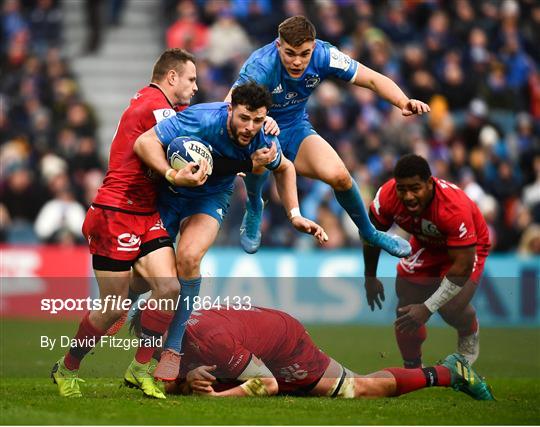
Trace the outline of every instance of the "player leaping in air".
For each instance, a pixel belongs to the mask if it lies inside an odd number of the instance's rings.
[[[152,129],[140,136],[135,143],[135,152],[152,168],[166,161],[164,150],[177,136],[194,136],[211,145],[213,154],[239,160],[248,159],[255,150],[276,145],[278,149],[276,157],[264,167],[273,172],[281,201],[293,226],[299,231],[314,235],[320,244],[327,240],[324,230],[317,224],[301,216],[299,210],[296,183],[296,174],[294,166],[282,153],[277,138],[265,134],[262,128],[272,101],[270,94],[264,86],[252,82],[236,86],[233,91],[231,103],[225,102],[208,103],[195,105],[167,120],[160,122]],[[228,209],[235,175],[223,177],[212,177],[203,185],[197,188],[164,187],[160,193],[158,205],[165,227],[173,240],[180,233],[176,249],[178,273],[181,285],[180,305],[170,326],[163,356],[154,373],[154,377],[163,380],[174,380],[178,374],[181,342],[186,322],[189,318],[193,298],[199,294],[201,281],[200,264],[203,257],[215,240]]]
[[[363,240],[381,248],[395,256],[402,257],[410,255],[410,246],[404,239],[378,231],[370,222],[357,185],[334,149],[313,129],[306,112],[306,106],[309,96],[325,78],[334,77],[368,88],[400,109],[405,116],[430,112],[429,106],[419,100],[409,99],[392,80],[368,68],[349,57],[330,44],[316,38],[316,31],[312,23],[303,16],[294,16],[283,21],[278,28],[279,37],[271,43],[255,51],[244,64],[233,87],[251,80],[266,86],[272,94],[272,104],[269,113],[277,122],[280,128],[280,139],[285,156],[294,162],[295,168],[300,175],[323,181],[333,188],[336,198],[356,225]],[[262,190],[267,175],[262,169],[256,174],[249,174],[245,180],[248,196],[246,211],[241,228],[241,245],[247,253],[255,253],[260,246],[261,234],[260,230],[263,207]]]
[[[346,368],[320,350],[300,322],[284,312],[265,308],[252,307],[244,310],[215,309],[197,311],[193,313],[184,336],[182,366],[180,374],[176,381],[166,384],[165,388],[167,393],[184,394],[195,393],[208,396],[271,396],[279,393],[284,394],[354,398],[394,397],[432,386],[449,387],[463,392],[478,400],[494,400],[488,386],[460,354],[449,355],[440,365],[416,369],[388,368],[366,375],[359,375]],[[132,321],[137,331],[137,316]]]
[[[401,259],[397,267],[396,292],[398,297],[397,318],[395,325],[396,338],[406,367],[417,368],[422,366],[421,346],[427,335],[425,323],[434,312],[438,311],[442,318],[459,332],[457,351],[465,357],[471,365],[479,355],[478,323],[474,307],[470,303],[481,277],[490,246],[488,229],[482,214],[472,200],[454,184],[432,176],[428,163],[424,158],[411,154],[401,158],[395,166],[394,177],[379,189],[370,208],[371,219],[380,230],[387,230],[394,222],[412,235],[410,241],[413,251],[410,257]],[[376,277],[380,249],[365,244],[364,252],[367,300],[373,311],[375,304],[380,308],[384,297],[383,285]]]

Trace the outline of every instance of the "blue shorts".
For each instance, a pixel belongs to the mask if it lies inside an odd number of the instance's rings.
[[[221,193],[191,198],[177,195],[167,194],[164,192],[159,195],[158,204],[158,209],[165,228],[173,241],[175,243],[181,222],[185,219],[196,214],[206,214],[216,219],[221,227],[224,218],[228,211],[232,191],[226,191]]]
[[[294,162],[300,146],[303,140],[310,135],[318,135],[318,134],[307,119],[303,119],[296,123],[292,124],[289,126],[280,127],[280,135],[278,136],[282,149],[283,153],[288,160]]]

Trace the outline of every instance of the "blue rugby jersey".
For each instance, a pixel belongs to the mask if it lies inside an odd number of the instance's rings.
[[[266,166],[270,171],[277,168],[281,161],[281,148],[277,138],[270,135],[265,135],[263,129],[259,132],[248,146],[244,147],[239,146],[234,140],[230,138],[227,129],[227,108],[229,104],[224,102],[196,104],[168,119],[159,122],[154,129],[165,150],[173,139],[180,136],[192,136],[197,137],[209,144],[213,155],[240,160],[248,160],[257,149],[271,146],[272,142],[276,143],[278,154],[274,160]],[[203,186],[195,187],[174,187],[163,184],[165,188],[170,187],[166,191],[172,194],[177,194],[187,197],[205,196],[231,190],[233,186],[235,175],[229,176],[210,176]]]
[[[281,126],[288,126],[307,117],[305,109],[309,96],[324,79],[333,76],[346,81],[350,81],[354,78],[358,68],[358,63],[329,43],[316,39],[313,54],[307,67],[300,78],[292,78],[287,72],[281,62],[276,44],[277,40],[253,52],[243,66],[233,87],[250,81],[254,81],[267,87],[271,93],[273,104],[269,113]]]

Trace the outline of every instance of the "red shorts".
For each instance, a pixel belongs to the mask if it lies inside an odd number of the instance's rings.
[[[280,393],[295,394],[305,394],[311,390],[317,383],[328,367],[331,359],[316,346],[302,324],[294,319],[297,324],[295,328],[300,337],[296,340],[294,350],[289,353],[284,357],[279,357],[267,365],[275,376],[278,383]],[[288,326],[287,334],[293,333]]]
[[[169,237],[157,212],[147,215],[138,215],[95,206],[91,206],[86,215],[82,228],[82,232],[89,244],[89,249],[91,254],[122,261],[134,261],[145,255],[144,250],[145,243],[158,239],[160,246],[171,246]]]
[[[398,277],[404,278],[408,281],[416,284],[427,285],[432,285],[436,279],[438,280],[445,276],[452,264],[451,260],[446,249],[425,248],[414,236],[409,240],[412,247],[412,252],[411,256],[401,259],[397,267],[397,273]],[[480,281],[488,254],[488,249],[483,247],[477,246],[476,250],[475,261],[470,279],[476,283]]]

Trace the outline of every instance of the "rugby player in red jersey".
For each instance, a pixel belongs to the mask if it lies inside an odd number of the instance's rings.
[[[454,184],[432,176],[428,163],[424,158],[412,154],[402,157],[397,163],[394,170],[394,178],[385,183],[378,191],[370,207],[370,217],[378,229],[387,230],[394,223],[412,235],[410,242],[413,250],[411,256],[400,260],[397,268],[396,291],[398,299],[397,316],[395,323],[396,338],[406,368],[422,367],[421,346],[427,335],[425,324],[434,312],[438,311],[442,318],[458,332],[458,350],[472,365],[479,355],[479,343],[478,324],[474,307],[470,303],[481,277],[490,246],[488,229],[482,214],[472,200]],[[364,244],[364,256],[367,300],[373,311],[376,304],[381,309],[384,298],[383,284],[376,278],[380,249]]]
[[[194,393],[211,396],[268,396],[278,394],[287,394],[352,398],[396,396],[430,386],[450,387],[464,392],[479,400],[493,400],[492,395],[487,385],[476,373],[462,356],[457,354],[448,356],[441,365],[419,369],[388,368],[368,375],[360,375],[351,371],[321,351],[314,343],[302,324],[285,312],[264,308],[234,309],[228,308],[194,311],[188,323],[183,343],[182,368],[178,380],[166,384],[166,392],[173,394],[185,394]],[[138,332],[136,316],[133,323]]]
[[[107,298],[125,299],[128,295],[129,285],[132,275],[144,277],[153,292],[153,299],[157,301],[176,301],[179,291],[173,246],[156,209],[156,180],[163,177],[176,186],[199,186],[206,181],[208,164],[202,160],[197,170],[195,162],[178,171],[171,169],[166,160],[151,171],[133,151],[134,140],[158,122],[173,115],[179,110],[186,108],[197,89],[194,57],[182,49],[170,49],[165,51],[155,63],[150,84],[136,93],[121,118],[111,146],[109,166],[105,179],[85,219],[83,232],[88,242],[95,274],[99,288],[101,301],[105,303]],[[107,330],[125,314],[119,303],[101,310],[92,310],[84,317],[74,338],[77,343],[54,366],[51,374],[62,396],[80,397],[78,371],[81,359],[96,346]],[[153,343],[166,331],[174,313],[174,306],[157,305],[158,310],[144,310],[141,319],[144,336],[134,358],[124,377],[126,385],[141,389],[147,397],[165,398],[148,371],[154,347],[145,343]],[[241,164],[224,159],[215,159],[214,173],[228,174],[243,171],[251,171],[253,164]],[[272,159],[276,152],[274,147],[257,154],[252,161],[260,160],[264,164]]]

